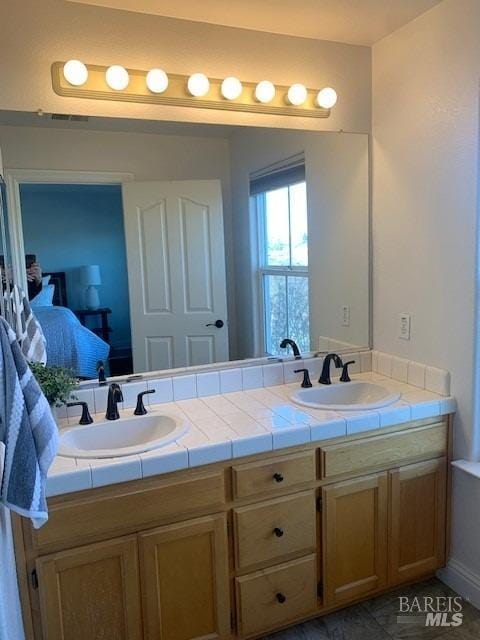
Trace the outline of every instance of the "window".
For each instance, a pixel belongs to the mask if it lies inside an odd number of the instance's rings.
[[[251,184],[258,220],[260,253],[259,260],[259,270],[264,347],[266,352],[277,356],[281,351],[279,346],[282,339],[288,337],[296,341],[302,351],[310,351],[308,256],[308,235],[306,185],[303,166],[274,175],[272,180],[267,176]]]

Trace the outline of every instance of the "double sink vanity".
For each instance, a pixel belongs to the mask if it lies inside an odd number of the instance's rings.
[[[245,385],[247,367],[234,369],[240,384],[226,392],[147,405],[147,415],[133,416],[132,408],[122,407],[119,420],[107,421],[96,405],[93,425],[73,426],[78,417],[61,427],[60,452],[48,479],[49,523],[35,531],[27,521],[15,520],[17,562],[27,633],[37,640],[101,638],[183,640],[198,638],[257,637],[433,574],[445,564],[448,552],[449,464],[451,453],[451,417],[456,405],[452,398],[375,371],[352,374],[352,382],[318,386],[319,358],[302,361],[312,376],[313,387],[301,387],[302,376],[295,382],[288,382],[294,361],[262,365],[264,386]],[[153,389],[158,382],[148,380],[140,385],[139,393]],[[270,386],[264,382],[272,379],[272,366],[283,374]],[[223,372],[211,371],[204,375],[221,377]]]
[[[153,412],[121,419],[117,423],[111,419],[96,423],[96,429],[89,428],[91,423],[64,429],[60,436],[59,455],[72,458],[98,459],[132,455],[157,449],[177,440],[189,430],[188,422],[176,413],[169,414],[158,409]],[[401,393],[389,390],[377,382],[359,381],[352,381],[347,385],[336,385],[312,388],[304,388],[294,391],[289,398],[293,403],[309,408],[330,411],[364,411],[388,406],[399,400]],[[308,415],[297,412],[298,421],[302,422],[302,416],[308,419]]]

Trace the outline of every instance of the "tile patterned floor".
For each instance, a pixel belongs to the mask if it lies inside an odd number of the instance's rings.
[[[459,640],[480,640],[480,611],[463,600],[463,624],[457,628],[440,627],[426,627],[422,624],[397,624],[399,596],[418,597],[429,596],[433,597],[456,596],[457,594],[437,579],[432,579],[373,599],[365,602],[265,637],[264,640]]]

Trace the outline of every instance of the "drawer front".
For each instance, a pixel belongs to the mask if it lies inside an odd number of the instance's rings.
[[[49,522],[40,529],[33,531],[33,545],[43,553],[110,537],[124,533],[129,533],[177,520],[184,516],[191,517],[196,514],[221,509],[225,501],[225,484],[223,471],[182,474],[171,479],[165,478],[143,481],[133,486],[129,484],[83,492],[85,497],[78,496],[70,499],[52,499],[49,503]]]
[[[278,627],[284,624],[314,612],[317,606],[317,589],[316,556],[312,555],[245,576],[236,579],[237,614],[240,635],[245,636],[252,635]]]
[[[242,498],[254,496],[264,493],[280,494],[293,487],[306,483],[315,481],[316,477],[315,451],[307,451],[301,453],[282,456],[261,462],[255,462],[238,465],[233,467],[233,485],[235,498]]]
[[[234,509],[235,536],[236,546],[236,567],[240,569],[258,564],[271,562],[289,554],[314,550],[316,543],[316,531],[315,524],[316,520],[315,497],[313,490],[265,502],[251,506]]]
[[[412,460],[430,457],[439,457],[447,454],[447,442],[448,428],[446,422],[440,422],[433,425],[409,429],[405,431],[370,437],[348,443],[328,446],[322,449],[321,457],[322,461],[322,478],[328,478],[349,473],[354,473],[369,470],[393,467],[404,460]]]

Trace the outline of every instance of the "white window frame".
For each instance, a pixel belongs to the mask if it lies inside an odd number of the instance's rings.
[[[268,355],[275,356],[279,354],[272,354],[267,351],[267,339],[268,335],[266,323],[265,286],[265,276],[268,275],[304,277],[309,278],[309,266],[270,266],[266,265],[266,242],[265,221],[266,217],[265,198],[266,191],[252,196],[251,197],[257,221],[258,253],[257,258],[258,292],[259,327],[260,333],[261,347],[264,353]],[[287,183],[284,187],[290,187],[306,181]],[[288,209],[290,222],[290,198],[289,196]],[[287,327],[288,325],[288,304],[287,306]],[[291,234],[289,234],[289,241],[291,245]],[[291,256],[291,246],[290,247],[290,258]]]

